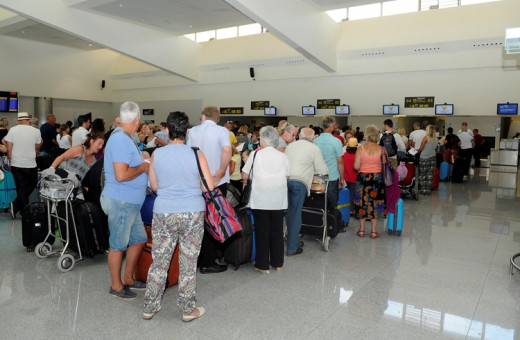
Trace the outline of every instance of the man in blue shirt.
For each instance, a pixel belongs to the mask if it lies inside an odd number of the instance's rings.
[[[142,289],[146,288],[146,284],[134,279],[133,275],[137,261],[147,240],[147,236],[141,217],[140,210],[146,195],[146,188],[148,181],[148,170],[151,157],[146,153],[140,153],[131,136],[136,132],[140,122],[140,110],[138,104],[131,102],[124,102],[120,108],[120,124],[113,132],[106,146],[104,157],[105,185],[100,200],[103,211],[107,214],[110,232],[108,262],[112,284],[109,291],[111,295],[126,299],[133,299],[138,295],[129,288]],[[123,256],[126,250],[126,261],[123,278],[121,280],[121,272]]]
[[[215,186],[219,188],[225,197],[227,192],[227,185],[229,182],[229,173],[228,168],[231,158],[231,147],[229,130],[224,127],[217,125],[220,118],[220,112],[217,106],[206,106],[201,113],[201,124],[190,129],[187,136],[186,144],[189,146],[197,146],[205,155],[212,175]],[[203,238],[201,250],[198,262],[201,273],[215,273],[225,271],[228,267],[225,265],[220,265],[215,262],[218,256],[218,249],[222,247],[209,233],[205,232]]]
[[[340,140],[332,135],[332,133],[336,127],[336,121],[334,117],[327,116],[323,118],[322,124],[323,126],[323,132],[314,140],[314,144],[318,146],[327,165],[329,173],[329,183],[327,195],[330,207],[336,207],[338,201],[339,189],[344,187],[344,171],[343,148]]]
[[[43,142],[40,152],[43,154],[50,154],[54,146],[57,146],[58,144],[56,140],[57,133],[55,125],[56,121],[56,117],[52,114],[48,114],[46,118],[46,123],[40,126],[40,131]]]

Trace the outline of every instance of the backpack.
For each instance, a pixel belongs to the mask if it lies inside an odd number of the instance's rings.
[[[380,145],[385,147],[387,151],[389,157],[394,156],[397,154],[397,146],[394,135],[395,133],[396,132],[386,133],[387,132],[383,133],[379,143]]]

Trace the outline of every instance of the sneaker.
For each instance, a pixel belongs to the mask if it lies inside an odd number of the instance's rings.
[[[159,304],[159,306],[155,312],[148,313],[144,312],[143,315],[143,319],[148,320],[152,319],[153,316],[161,310],[161,306]]]
[[[12,201],[9,205],[9,213],[12,220],[16,219],[16,213],[14,209],[14,205]]]
[[[134,283],[131,285],[125,285],[125,287],[135,289],[145,289],[146,287],[146,283],[142,282],[138,280],[134,280]]]
[[[125,286],[119,291],[115,291],[114,289],[110,288],[109,294],[124,299],[134,299],[138,296],[137,295],[136,293],[131,291],[130,289]]]

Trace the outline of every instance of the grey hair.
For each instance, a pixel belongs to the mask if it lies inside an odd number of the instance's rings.
[[[334,117],[330,116],[325,116],[324,118],[323,116],[322,125],[323,129],[327,129],[331,127],[336,123],[336,119]]]
[[[123,103],[120,107],[120,123],[126,123],[134,121],[140,114],[140,110],[139,105],[133,102],[128,101]]]
[[[279,140],[279,135],[275,128],[271,126],[264,126],[260,131],[260,140],[262,140],[265,142],[266,146],[269,146],[274,148],[278,148]]]
[[[284,132],[286,131],[290,133],[293,130],[298,129],[293,125],[288,125],[288,127],[287,125],[283,131]]]
[[[300,139],[310,141],[314,138],[315,132],[313,129],[309,128],[302,128],[299,134]]]

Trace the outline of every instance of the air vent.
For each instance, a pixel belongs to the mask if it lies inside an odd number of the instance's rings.
[[[231,68],[228,66],[220,66],[222,67],[217,67],[213,69],[216,71],[227,70]]]
[[[426,52],[437,52],[441,50],[441,47],[424,47],[420,48],[416,48],[412,50],[417,53]]]
[[[361,55],[364,56],[378,56],[385,55],[385,52],[383,51],[374,51],[370,52],[362,52]]]
[[[498,42],[494,41],[496,42],[485,42],[475,43],[474,42],[473,47],[477,48],[488,47],[502,47],[503,43],[502,42]]]
[[[249,67],[258,67],[265,66],[265,64],[263,63],[257,63],[255,64],[249,64]]]
[[[305,59],[291,59],[284,62],[287,64],[293,64],[304,63],[305,61]]]

